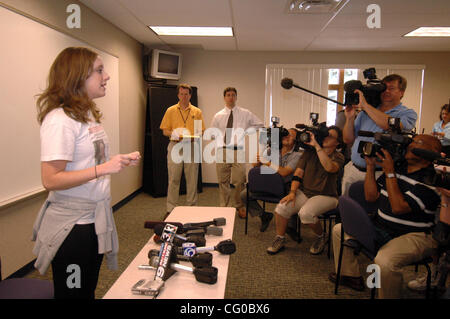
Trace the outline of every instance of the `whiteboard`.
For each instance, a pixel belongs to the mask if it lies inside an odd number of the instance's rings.
[[[94,101],[103,113],[102,123],[110,141],[110,155],[117,154],[119,150],[119,59],[107,53],[94,48],[83,42],[63,33],[0,6],[0,37],[1,41],[0,62],[0,207],[43,191],[40,173],[40,142],[39,125],[37,121],[36,95],[41,93],[46,87],[48,73],[51,65],[58,54],[66,47],[77,46],[87,47],[98,53],[105,65],[105,70],[110,76],[107,86],[106,96]]]

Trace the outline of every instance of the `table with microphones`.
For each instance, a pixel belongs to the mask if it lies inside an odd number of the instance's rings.
[[[213,207],[179,206],[174,209],[164,221],[143,221],[143,227],[149,230],[149,240],[102,298],[107,299],[224,299],[225,289],[230,255],[236,251],[236,246],[232,239],[235,217],[235,208],[227,207]],[[152,229],[155,235],[150,236]]]

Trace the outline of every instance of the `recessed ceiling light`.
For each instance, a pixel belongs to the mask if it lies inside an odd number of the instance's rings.
[[[167,26],[149,26],[149,28],[153,30],[156,34],[160,35],[183,36],[216,36],[233,37],[233,31],[231,27],[189,27]]]
[[[403,35],[406,37],[450,37],[450,27],[420,27],[415,30],[408,33],[409,34]]]

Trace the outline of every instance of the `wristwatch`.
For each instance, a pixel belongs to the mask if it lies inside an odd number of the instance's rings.
[[[396,178],[396,177],[395,173],[387,173],[386,176],[386,178]]]

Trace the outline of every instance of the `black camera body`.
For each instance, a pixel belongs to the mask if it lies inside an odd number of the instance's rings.
[[[319,115],[318,113],[310,113],[310,118],[312,122],[312,126],[307,126],[303,124],[297,124],[296,127],[298,130],[295,144],[297,149],[301,147],[305,149],[312,147],[306,143],[310,142],[311,138],[308,132],[311,132],[314,136],[319,145],[322,146],[324,139],[329,135],[328,131],[328,127],[326,126],[326,122],[318,123]]]
[[[433,169],[434,173],[435,174],[430,174],[429,177],[424,180],[424,183],[431,186],[447,189],[450,189],[450,174],[449,172]]]
[[[386,90],[386,86],[381,80],[377,79],[376,72],[375,68],[370,68],[363,71],[364,78],[367,79],[367,83],[364,85],[360,80],[354,80],[348,81],[344,84],[345,94],[345,105],[355,105],[359,104],[359,95],[353,91],[358,88],[363,94],[367,102],[374,107],[378,107],[381,103],[381,93]]]
[[[374,137],[375,142],[361,141],[358,146],[358,152],[362,158],[366,157],[376,157],[377,152],[382,154],[381,149],[386,149],[392,157],[396,167],[403,165],[405,160],[404,157],[407,151],[407,147],[412,141],[413,133],[402,132],[400,126],[400,119],[390,117],[388,123],[390,128],[386,131],[373,133],[374,132],[359,131],[358,136]]]
[[[264,144],[266,144],[268,148],[274,147],[278,147],[278,149],[281,149],[282,145],[282,139],[287,136],[289,135],[289,131],[285,128],[282,126],[278,126],[279,122],[279,118],[274,116],[271,120],[273,127],[263,128],[261,130],[260,137],[260,141]],[[274,139],[275,133],[274,135],[275,130],[279,131],[278,132],[278,139]]]

